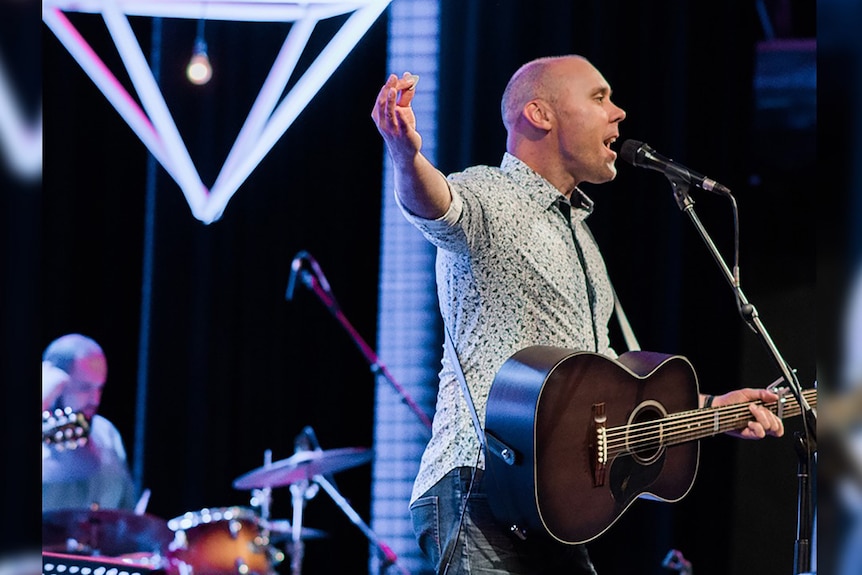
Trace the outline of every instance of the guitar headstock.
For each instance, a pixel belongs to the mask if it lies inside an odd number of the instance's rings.
[[[60,451],[76,449],[87,444],[90,428],[90,423],[83,413],[73,411],[70,407],[65,408],[58,408],[52,411],[46,409],[42,414],[42,443]]]

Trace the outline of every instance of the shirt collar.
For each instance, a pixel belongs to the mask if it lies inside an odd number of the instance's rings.
[[[532,200],[541,205],[542,209],[546,209],[553,205],[563,197],[557,188],[522,161],[510,153],[505,152],[500,166],[501,171],[523,188]],[[595,203],[583,191],[576,187],[572,195],[573,219],[577,211],[581,211],[583,219],[591,214]]]

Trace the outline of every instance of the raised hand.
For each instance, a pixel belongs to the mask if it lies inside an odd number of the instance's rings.
[[[371,116],[384,140],[391,156],[396,163],[411,161],[421,149],[422,141],[420,134],[416,130],[416,120],[411,104],[419,77],[406,71],[400,79],[392,73],[381,89],[371,112]]]

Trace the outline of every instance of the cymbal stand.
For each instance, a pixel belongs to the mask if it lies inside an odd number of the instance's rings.
[[[391,548],[378,538],[378,537],[362,519],[356,511],[352,508],[348,502],[330,482],[323,475],[315,475],[312,480],[317,484],[320,485],[349,518],[379,550],[381,557],[380,573],[384,573],[389,566],[396,566],[404,575],[410,575],[408,571],[401,565],[397,563],[398,557]]]
[[[260,511],[260,523],[263,541],[268,545],[270,533],[269,526],[270,513],[272,498],[272,488],[268,486],[266,487],[252,490],[252,497],[250,501],[252,506],[259,507]],[[264,468],[272,467],[272,449],[266,449],[264,455]]]
[[[312,499],[317,493],[319,489],[318,485],[305,479],[289,485],[292,496],[293,517],[292,518],[292,535],[290,547],[291,563],[291,575],[300,575],[302,564],[304,557],[304,542],[302,538],[303,513],[306,501]]]

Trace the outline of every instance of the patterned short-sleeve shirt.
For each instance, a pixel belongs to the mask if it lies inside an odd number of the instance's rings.
[[[436,220],[420,219],[402,207],[405,216],[438,248],[436,266],[437,288],[441,314],[451,334],[480,420],[484,421],[488,392],[498,369],[515,352],[531,345],[550,345],[616,356],[609,346],[607,324],[613,309],[613,296],[603,259],[584,221],[592,210],[592,201],[577,189],[569,220],[567,205],[561,209],[558,203],[569,201],[549,182],[508,152],[499,167],[475,166],[447,177],[453,199],[447,214]],[[423,494],[449,471],[457,467],[479,465],[484,466],[470,412],[449,358],[444,350],[432,436],[424,452],[414,486],[411,502]]]

